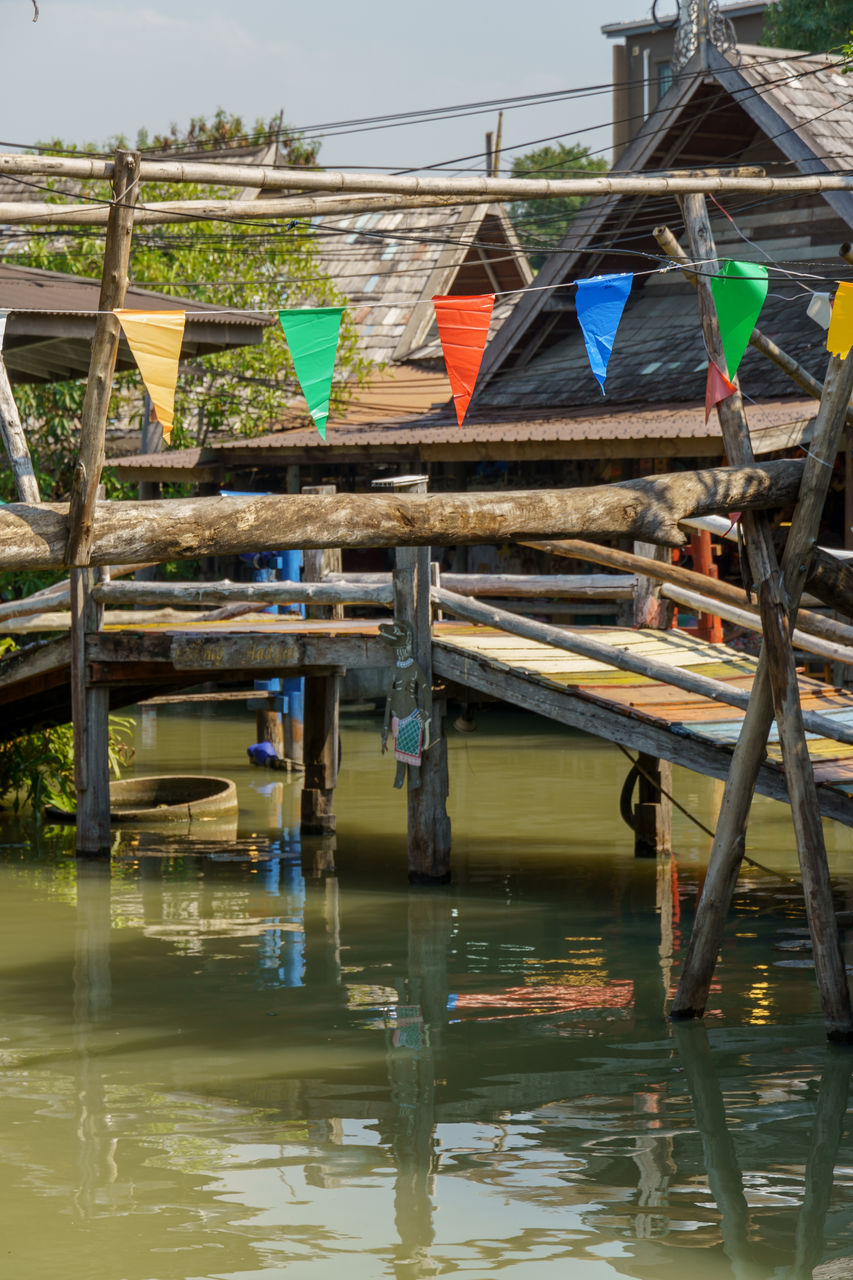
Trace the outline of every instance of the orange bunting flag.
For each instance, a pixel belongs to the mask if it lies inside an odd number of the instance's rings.
[[[458,425],[461,426],[471,400],[489,332],[490,322],[495,300],[495,294],[466,296],[433,296],[437,324],[448,376],[450,381]]]
[[[832,355],[846,359],[853,344],[853,284],[846,282],[840,282],[833,303],[827,339],[827,350]]]
[[[156,417],[163,429],[163,438],[168,444],[173,426],[175,392],[186,317],[184,311],[151,311],[115,310],[152,401]]]
[[[705,420],[707,424],[712,409],[719,403],[735,393],[737,389],[713,361],[709,361],[705,399]]]

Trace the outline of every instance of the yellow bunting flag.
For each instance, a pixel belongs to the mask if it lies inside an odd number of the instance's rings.
[[[827,349],[830,354],[846,359],[853,343],[853,283],[841,282],[835,295],[827,339]]]
[[[146,387],[153,403],[155,414],[163,429],[163,438],[168,443],[173,425],[175,391],[186,317],[184,311],[151,311],[115,310]]]

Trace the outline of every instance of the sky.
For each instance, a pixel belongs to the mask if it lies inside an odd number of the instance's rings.
[[[27,145],[57,137],[80,144],[102,142],[120,133],[134,140],[139,127],[153,133],[222,107],[250,122],[284,113],[285,122],[323,138],[320,158],[325,167],[418,169],[459,159],[458,170],[479,166],[486,129],[495,129],[497,109],[460,119],[334,135],[315,126],[362,117],[610,83],[612,42],[600,33],[601,24],[648,17],[651,0],[608,0],[604,6],[573,0],[437,0],[426,6],[379,0],[183,0],[38,0],[40,15],[34,24],[32,0],[0,0],[0,27],[4,68],[0,91],[0,146]],[[608,90],[576,99],[506,111],[502,131],[507,160],[545,138],[561,134],[609,157],[611,98]]]

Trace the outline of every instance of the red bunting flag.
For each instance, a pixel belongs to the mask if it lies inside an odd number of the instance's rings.
[[[705,419],[706,425],[713,407],[735,393],[737,389],[734,385],[713,361],[709,361],[705,398]]]
[[[459,426],[461,426],[472,397],[484,350],[488,336],[495,294],[469,296],[433,296],[436,319]]]

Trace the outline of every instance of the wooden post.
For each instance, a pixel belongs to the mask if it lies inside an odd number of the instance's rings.
[[[99,310],[92,346],[88,379],[81,417],[80,448],[74,474],[69,510],[66,564],[85,565],[90,560],[96,499],[105,453],[105,430],[120,335],[120,323],[112,311],[123,306],[126,294],[134,212],[138,197],[140,153],[116,150],[112,183],[113,195],[107,226]]]
[[[15,481],[18,496],[22,502],[36,504],[40,502],[39,490],[29,449],[7,373],[5,362],[0,354],[0,428]]]
[[[301,799],[301,833],[326,835],[335,832],[334,794],[337,780],[339,736],[339,674],[306,676],[305,683],[304,760],[305,769]]]
[[[408,785],[408,866],[410,883],[447,883],[450,878],[451,829],[446,809],[448,790],[447,746],[444,731],[445,699],[433,690],[429,748],[424,752],[420,769],[420,786],[413,787],[410,775]],[[426,547],[397,547],[393,576],[395,596],[395,617],[410,624],[413,634],[413,655],[422,670],[428,686],[432,687],[432,652],[430,574],[430,549]],[[427,477],[402,477],[390,482],[396,492],[427,494]]]
[[[717,568],[713,561],[711,535],[707,530],[701,530],[691,535],[690,546],[694,571],[713,579],[717,578]],[[723,639],[722,621],[716,614],[700,612],[698,616],[697,636],[711,643],[722,643]]]
[[[110,822],[108,745],[109,691],[105,688],[92,686],[89,681],[86,657],[86,634],[100,629],[104,609],[92,600],[91,591],[97,570],[73,568],[71,572],[72,623],[70,632],[72,716],[74,727],[74,751],[76,802],[76,846],[78,853],[88,855],[109,854]]]
[[[77,794],[77,852],[98,854],[109,851],[108,690],[89,686],[86,658],[86,634],[101,627],[102,609],[91,602],[92,572],[86,567],[90,559],[94,519],[104,455],[105,429],[119,340],[119,323],[112,310],[123,305],[126,292],[134,207],[138,196],[139,153],[117,151],[109,220],[107,228],[99,306],[81,422],[81,439],[69,508],[66,562],[76,567],[71,574],[71,676],[75,755],[75,783]]]
[[[650,857],[671,853],[671,836],[672,804],[665,792],[671,794],[672,782],[672,768],[671,763],[643,753],[638,759],[638,801],[632,813],[636,857]],[[639,574],[636,580],[634,604],[634,626],[665,630],[672,627],[674,609],[671,602],[662,597],[660,581]],[[657,562],[670,563],[671,554],[668,548],[645,542],[634,542],[634,554]]]
[[[780,573],[765,516],[744,512],[743,528],[753,576],[757,586],[765,641],[746,716],[732,761],[706,879],[672,1014],[675,1019],[702,1016],[745,844],[746,826],[755,784],[775,710],[793,818],[817,979],[827,1034],[831,1040],[853,1041],[853,1015],[834,911],[818,801],[806,744],[789,631],[789,611],[796,610],[806,578],[853,384],[853,363],[831,358],[803,482]],[[693,259],[706,264],[697,279],[704,334],[710,358],[726,369],[709,277],[716,271],[716,252],[703,197],[687,196],[683,205]],[[716,406],[728,457],[736,465],[750,464],[753,458],[742,400],[739,391]]]
[[[666,630],[671,628],[673,620],[673,605],[661,596],[661,583],[653,578],[638,574],[635,587],[634,608],[634,627]],[[634,555],[667,564],[671,563],[671,554],[669,548],[646,542],[636,541],[634,545]]]
[[[343,673],[305,677],[303,758],[305,770],[301,798],[301,831],[305,834],[329,834],[335,831],[334,790],[336,786],[340,744],[339,721],[340,678]],[[303,554],[303,581],[321,582],[326,572],[339,572],[341,565],[341,549],[306,550]],[[343,606],[308,605],[306,609],[306,617],[330,616],[336,619],[343,618]],[[337,490],[335,485],[302,486],[301,493],[334,494]]]

